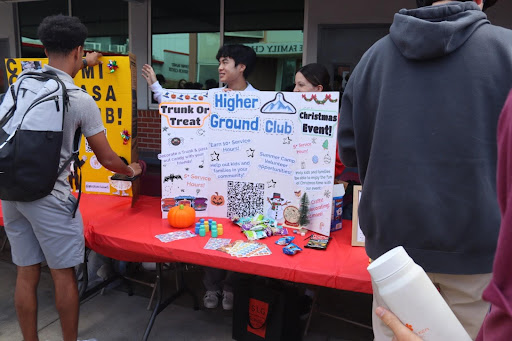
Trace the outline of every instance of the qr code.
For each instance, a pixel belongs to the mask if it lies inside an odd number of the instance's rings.
[[[227,216],[230,217],[237,216],[242,217],[253,216],[257,214],[262,214],[264,209],[264,183],[237,182],[233,181],[228,181],[227,186]]]

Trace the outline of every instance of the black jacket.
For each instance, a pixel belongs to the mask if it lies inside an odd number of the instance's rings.
[[[499,114],[512,84],[512,31],[491,25],[484,14],[474,2],[451,2],[443,5],[401,11],[396,14],[389,35],[379,41],[367,51],[355,69],[347,85],[342,101],[338,140],[343,163],[348,166],[358,166],[363,187],[359,213],[361,227],[366,237],[366,249],[369,256],[374,259],[397,245],[403,245],[414,260],[428,272],[459,274],[491,273],[500,222],[500,216],[496,195],[496,130]]]

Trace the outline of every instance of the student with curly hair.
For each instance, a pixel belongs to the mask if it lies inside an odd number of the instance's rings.
[[[12,259],[17,266],[17,275],[15,293],[15,306],[24,341],[38,341],[37,328],[37,289],[41,271],[41,262],[46,261],[50,269],[55,289],[55,302],[59,314],[64,341],[76,341],[78,332],[79,300],[74,267],[83,262],[85,247],[82,218],[78,210],[74,217],[72,213],[76,203],[67,179],[70,171],[68,166],[59,176],[51,193],[45,197],[34,201],[24,202],[2,200],[5,229],[11,245]],[[110,170],[132,176],[140,174],[142,170],[137,162],[127,166],[111,148],[104,133],[104,128],[100,112],[93,98],[74,84],[73,78],[83,67],[97,65],[102,54],[89,52],[84,60],[84,43],[87,36],[87,29],[78,18],[60,15],[45,17],[38,29],[38,35],[44,47],[49,63],[41,70],[54,73],[68,88],[69,104],[64,120],[63,135],[59,169],[69,158],[73,150],[74,133],[80,128],[101,164]],[[24,99],[18,97],[18,104]]]

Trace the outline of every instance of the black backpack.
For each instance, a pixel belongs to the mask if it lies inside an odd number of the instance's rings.
[[[81,90],[72,84],[65,85],[53,72],[32,71],[22,73],[15,83],[11,85],[0,106],[0,199],[4,200],[25,202],[37,200],[50,194],[59,175],[69,166],[70,162],[74,160],[74,167],[80,166],[78,154],[81,132],[79,128],[75,134],[72,155],[59,170],[59,164],[63,137],[64,119],[69,102],[68,89]]]

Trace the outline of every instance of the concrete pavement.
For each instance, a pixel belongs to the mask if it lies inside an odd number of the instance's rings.
[[[99,341],[122,341],[141,340],[151,312],[146,309],[151,291],[149,287],[133,284],[135,295],[128,296],[124,285],[106,290],[103,295],[96,295],[81,304],[79,328],[79,339],[95,338]],[[204,309],[197,311],[192,310],[192,299],[185,294],[158,315],[149,340],[184,340],[188,341],[231,340],[232,314],[219,308],[211,310]],[[16,267],[10,261],[9,249],[0,252],[0,341],[21,341],[22,337],[18,325],[13,301]],[[366,324],[371,324],[371,295],[344,292],[325,288],[319,288],[319,306],[321,310]],[[341,341],[372,340],[372,331],[314,312],[308,335],[303,340],[308,341]],[[39,304],[38,324],[40,341],[61,341],[60,322],[54,305],[53,286],[48,268],[43,268],[38,294]],[[185,273],[185,279],[202,303],[203,292],[201,281],[202,271],[198,266]],[[152,278],[152,273],[142,273],[143,277]],[[166,282],[170,287],[174,281],[169,277]],[[173,276],[170,271],[166,276]]]

